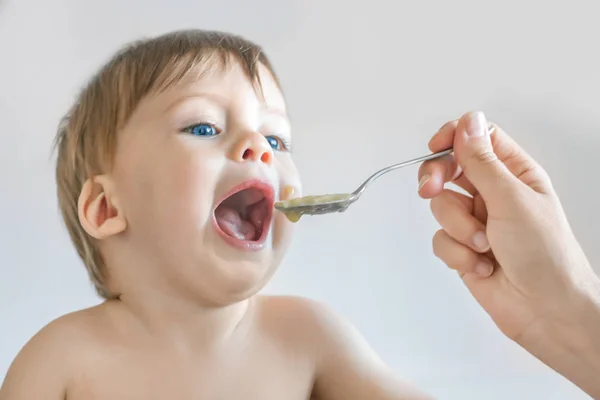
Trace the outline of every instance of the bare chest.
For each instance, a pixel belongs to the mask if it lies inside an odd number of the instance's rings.
[[[67,394],[67,400],[147,400],[160,399],[199,400],[203,399],[218,400],[267,400],[272,399],[307,400],[311,398],[314,376],[314,368],[309,359],[288,350],[279,350],[264,346],[260,348],[241,350],[236,353],[207,355],[193,359],[182,360],[178,357],[170,357],[159,354],[142,354],[138,352],[121,353],[108,351],[105,355],[96,359],[94,363],[86,362],[74,377]]]

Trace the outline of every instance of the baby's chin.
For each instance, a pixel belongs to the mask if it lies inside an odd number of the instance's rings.
[[[170,250],[160,256],[170,267],[160,272],[163,276],[163,284],[176,285],[180,288],[170,288],[171,292],[184,292],[204,303],[216,305],[227,305],[246,300],[261,291],[268,283],[279,267],[292,239],[294,226],[280,212],[275,212],[264,246],[259,251],[245,251],[227,243],[211,224],[207,223],[183,233],[174,233],[166,240],[175,240]]]
[[[241,302],[250,299],[264,289],[273,275],[277,271],[277,266],[271,266],[263,271],[258,271],[254,268],[241,264],[236,276],[222,276],[218,279],[212,280],[209,285],[203,285],[203,297],[216,305],[225,306]]]
[[[196,259],[196,268],[187,271],[181,276],[183,285],[193,286],[192,291],[200,295],[208,301],[215,304],[222,305],[230,304],[245,300],[255,295],[266,286],[280,265],[282,254],[272,250],[269,245],[262,251],[253,253],[235,252],[219,246],[221,251],[216,251],[211,254],[205,252]]]

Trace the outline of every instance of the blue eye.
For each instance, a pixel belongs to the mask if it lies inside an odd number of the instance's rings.
[[[204,136],[206,137],[215,136],[219,133],[217,129],[212,125],[207,123],[202,123],[200,124],[195,124],[183,129],[183,133],[184,132],[191,134],[195,136]]]
[[[274,136],[267,136],[265,137],[269,144],[274,150],[278,151],[287,150],[288,148],[288,144],[284,142],[281,138]]]
[[[275,150],[280,150],[281,146],[281,144],[276,137],[272,136],[267,136],[266,139],[271,147]]]

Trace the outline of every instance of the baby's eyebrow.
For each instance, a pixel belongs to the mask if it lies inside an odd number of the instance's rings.
[[[206,99],[225,109],[229,101],[227,98],[217,93],[207,92],[195,92],[179,98],[167,106],[164,111],[165,115],[173,109],[180,105],[180,104],[193,98],[201,98]],[[284,119],[286,122],[290,123],[290,120],[286,110],[279,107],[274,107],[263,103],[261,107],[261,112],[275,115]]]
[[[170,104],[165,108],[164,112],[167,113],[178,106],[182,103],[192,98],[202,98],[207,99],[212,102],[217,104],[223,108],[227,103],[227,99],[220,95],[215,93],[204,92],[195,93],[189,94],[179,98]]]
[[[271,107],[263,104],[261,111],[265,113],[273,114],[283,118],[284,119],[289,122],[289,117],[286,111],[280,108],[276,107]]]

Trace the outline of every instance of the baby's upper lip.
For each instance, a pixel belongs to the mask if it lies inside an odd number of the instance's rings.
[[[264,199],[272,206],[275,200],[275,191],[273,186],[268,180],[259,178],[250,178],[238,184],[229,190],[216,202],[216,206],[220,205],[222,202],[235,194],[246,189],[252,188],[260,190],[264,196]],[[259,201],[263,199],[256,199]]]

